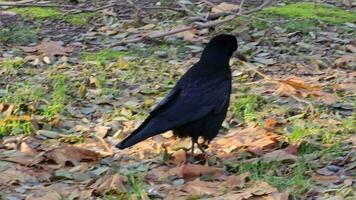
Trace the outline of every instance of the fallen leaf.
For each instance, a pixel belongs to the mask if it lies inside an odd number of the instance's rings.
[[[180,38],[182,38],[187,41],[194,42],[200,41],[200,40],[196,34],[196,30],[195,29],[189,30],[177,33],[174,35]],[[187,26],[183,26],[185,25],[177,27],[178,28],[187,28]]]
[[[278,86],[275,92],[277,95],[284,96],[294,96],[304,98],[310,96],[315,96],[320,98],[325,103],[330,104],[335,102],[339,99],[336,95],[324,92],[321,90],[321,86],[317,85],[313,85],[305,82],[305,81],[300,78],[296,77],[292,77],[284,80],[279,80]]]
[[[58,192],[54,191],[51,191],[44,194],[39,195],[41,196],[37,195],[31,194],[27,197],[26,196],[26,200],[61,200],[62,198],[62,197]]]
[[[276,126],[277,122],[276,117],[271,117],[267,119],[266,119],[264,127],[267,129],[272,129]]]
[[[105,138],[108,132],[111,128],[106,126],[99,126],[95,127],[96,134],[95,134],[96,136],[101,138]]]
[[[237,176],[236,175],[228,176],[225,180],[224,184],[226,188],[233,189],[238,188],[242,188],[246,181],[246,178],[251,175],[249,174],[251,173],[248,172],[241,174]]]
[[[184,150],[178,150],[180,151],[176,151],[174,154],[173,159],[173,163],[177,164],[176,165],[184,163],[186,163],[187,160],[186,153]]]
[[[317,171],[318,174],[326,176],[330,176],[335,174],[335,172],[331,171],[326,167],[319,169]]]
[[[20,164],[26,166],[30,166],[35,165],[39,163],[44,160],[44,153],[37,153],[39,152],[29,154],[20,152],[15,153],[17,154],[10,156],[12,157],[0,158],[0,160],[7,161],[9,161]]]
[[[340,177],[336,176],[327,176],[315,174],[313,174],[311,178],[315,181],[319,183],[324,185],[328,185],[332,183],[338,182],[340,179]]]
[[[268,153],[266,153],[262,158],[263,160],[268,162],[277,161],[290,161],[294,162],[298,160],[298,156],[296,156],[292,154],[290,154],[285,151],[281,149]]]
[[[348,52],[356,53],[356,44],[348,44],[350,45],[346,45],[346,50],[350,51]]]
[[[127,177],[118,174],[114,174],[114,175],[105,176],[98,179],[95,183],[90,186],[90,188],[94,189],[94,193],[97,195],[102,195],[111,192],[118,193],[126,193],[127,191],[124,185],[124,183],[128,181]]]
[[[217,168],[204,165],[186,164],[181,165],[183,166],[173,168],[171,169],[170,170],[169,174],[174,175],[176,175],[185,179],[193,179],[204,175],[205,176],[211,176],[216,178],[220,177],[223,173],[223,171],[221,168]]]
[[[255,148],[263,150],[272,149],[278,144],[280,140],[280,136],[276,133],[270,132],[265,129],[255,125],[250,125],[244,129],[232,129],[226,136],[217,138],[212,144],[215,148],[215,149],[219,149],[226,153],[229,153],[236,149],[244,147],[249,147],[250,150]]]
[[[35,53],[39,55],[56,56],[61,56],[66,55],[74,50],[73,49],[72,47],[63,47],[63,43],[59,41],[51,41],[45,42],[47,41],[42,41],[42,43],[36,46],[32,47],[21,47],[22,50],[27,53]]]
[[[356,54],[348,54],[346,55],[345,55],[335,60],[334,65],[337,67],[344,68],[348,68],[350,67],[352,62],[356,62]]]
[[[70,146],[66,147],[62,147],[56,148],[46,153],[47,158],[52,160],[56,162],[59,166],[64,167],[66,163],[68,161],[75,165],[76,165],[77,162],[84,161],[92,161],[97,162],[100,160],[101,156],[100,154],[93,151],[81,148]]]
[[[221,195],[224,189],[224,188],[221,184],[221,182],[211,182],[205,181],[195,180],[193,181],[188,182],[180,189],[182,190],[189,193],[191,195],[208,195],[217,196]]]
[[[224,2],[222,3],[221,3],[213,7],[212,8],[211,12],[214,13],[219,13],[223,12],[236,11],[239,9],[239,5],[232,4]]]
[[[246,188],[243,189],[238,191],[231,191],[221,196],[219,196],[219,199],[230,200],[241,200],[250,199],[252,197],[257,197],[254,199],[264,199],[274,193],[278,192],[277,189],[269,185],[269,184],[265,182],[261,182],[259,183],[254,185],[254,187]],[[208,199],[212,199],[214,198],[210,198]]]

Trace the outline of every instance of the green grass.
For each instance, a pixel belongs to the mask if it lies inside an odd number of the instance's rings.
[[[10,10],[16,13],[17,13],[26,19],[40,20],[55,19],[60,19],[62,18],[62,14],[58,9],[52,8],[31,7],[30,7],[26,7],[28,8],[14,8]]]
[[[32,132],[32,126],[30,122],[23,121],[19,120],[9,120],[7,121],[0,119],[0,138],[5,136],[12,135],[20,135],[18,134],[30,135]]]
[[[238,97],[234,105],[233,110],[234,116],[240,120],[245,121],[256,121],[258,116],[257,112],[260,107],[261,107],[262,101],[261,97],[256,95],[249,94],[245,94],[245,95]]]
[[[18,85],[14,85],[10,87],[8,87],[5,96],[1,98],[1,101],[5,103],[18,105],[23,104],[27,104],[33,102],[40,101],[40,100],[45,98],[46,93],[45,88],[35,85],[31,85],[27,82],[26,81],[23,83]]]
[[[17,73],[18,69],[22,67],[26,62],[23,58],[17,57],[16,58],[6,59],[2,61],[0,61],[0,76],[3,75],[15,75]]]
[[[76,14],[68,15],[65,19],[66,21],[74,25],[80,26],[84,26],[88,24],[92,19],[99,16],[98,13],[78,13],[80,14]]]
[[[28,19],[41,21],[48,20],[60,20],[62,19],[74,25],[80,26],[84,26],[88,24],[93,18],[99,16],[98,13],[85,13],[73,14],[69,14],[65,16],[63,11],[58,10],[60,9],[52,8],[30,7],[26,8],[14,8],[10,10],[22,16],[23,18]]]
[[[288,18],[297,18],[313,20],[319,20],[329,24],[333,24],[335,25],[342,24],[348,22],[356,22],[356,12],[349,12],[345,10],[332,6],[310,3],[296,3],[294,4],[290,4],[285,6],[277,7],[270,7],[265,9],[264,12],[267,12],[269,14],[276,15]]]
[[[19,27],[15,27],[10,29],[8,28],[4,28],[0,29],[0,43],[10,44],[25,45],[29,44],[30,43],[37,42],[38,38],[38,34],[39,30],[38,29]]]
[[[68,87],[67,82],[68,84],[68,78],[64,75],[55,75],[53,78],[52,82],[52,86],[53,90],[51,97],[51,104],[43,107],[42,115],[48,118],[51,118],[60,113],[63,112],[64,109],[69,99],[68,91]]]
[[[256,13],[256,19],[252,19],[252,25],[256,28],[260,30],[271,28],[278,26],[285,29],[289,32],[300,31],[298,32],[307,33],[313,28],[319,27],[321,23],[324,23],[332,25],[340,25],[347,22],[356,22],[356,12],[349,12],[345,10],[332,6],[322,4],[306,3],[297,3],[289,4],[284,6],[272,7],[268,7],[261,11]],[[251,21],[248,17],[243,20]]]
[[[104,49],[94,53],[84,52],[82,55],[82,57],[85,61],[90,62],[106,63],[108,61],[112,60],[117,59],[122,56],[125,56],[129,54],[128,52],[121,51],[117,51],[110,49]]]
[[[306,163],[302,161],[292,164],[285,165],[281,162],[268,162],[258,161],[256,162],[239,165],[238,170],[239,173],[247,172],[251,172],[250,178],[257,181],[265,181],[282,191],[287,191],[294,195],[300,195],[307,191],[314,183],[308,178],[307,174],[310,169]],[[281,170],[283,165],[285,170],[277,172],[277,170]]]

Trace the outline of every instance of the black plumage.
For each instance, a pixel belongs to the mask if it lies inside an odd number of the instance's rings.
[[[123,141],[116,145],[117,148],[124,149],[155,135],[171,130],[177,135],[181,137],[188,136],[192,138],[192,155],[193,157],[194,145],[201,135],[208,144],[217,135],[227,112],[231,90],[231,72],[229,64],[230,57],[237,48],[237,40],[233,35],[221,34],[211,39],[205,48],[199,61],[188,70],[180,79],[171,91],[151,112],[145,121]]]

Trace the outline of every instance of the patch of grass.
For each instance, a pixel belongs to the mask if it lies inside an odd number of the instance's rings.
[[[84,26],[88,24],[90,20],[91,20],[95,17],[99,16],[98,13],[86,13],[70,14],[66,16],[63,13],[63,12],[55,8],[49,8],[33,7],[30,7],[26,8],[14,8],[10,10],[22,16],[23,18],[28,19],[43,21],[46,20],[59,20],[63,19],[69,23],[79,26]]]
[[[319,26],[321,22],[333,25],[339,25],[348,22],[356,22],[356,12],[349,12],[345,10],[332,6],[320,4],[308,3],[295,3],[284,6],[276,7],[269,7],[255,14],[257,18],[252,20],[252,26],[259,30],[271,28],[279,26],[285,29],[289,32],[299,31],[300,32],[305,33],[309,32],[311,28],[314,28]]]
[[[121,51],[117,51],[110,49],[104,49],[100,51],[93,53],[85,52],[82,54],[82,58],[86,61],[93,62],[104,63],[111,60],[117,59],[121,56],[125,56],[129,54],[128,52]]]
[[[238,97],[234,105],[233,110],[234,115],[240,120],[245,121],[256,121],[257,119],[257,111],[260,107],[262,103],[262,101],[261,97],[257,95],[247,94],[239,97]]]
[[[38,29],[19,27],[15,27],[10,29],[9,28],[5,28],[0,30],[0,43],[10,44],[25,45],[35,42],[38,40],[38,34],[39,30]]]
[[[69,15],[65,18],[67,22],[68,22],[74,25],[80,26],[84,26],[88,24],[92,19],[99,16],[98,13],[80,13],[78,14],[73,14]]]
[[[146,189],[144,186],[144,184],[141,178],[136,175],[132,174],[129,174],[127,175],[129,183],[131,188],[129,196],[132,198],[137,199],[142,199],[144,195],[145,196],[148,198],[146,192],[145,193]]]
[[[356,22],[356,12],[349,12],[339,8],[333,6],[311,3],[297,3],[291,4],[285,6],[277,7],[270,7],[266,8],[264,12],[271,14],[288,18],[299,18],[313,20],[319,20],[327,23],[336,25],[341,24],[348,22]]]
[[[38,101],[44,98],[46,94],[45,89],[39,86],[35,85],[30,85],[26,80],[23,84],[10,87],[8,87],[5,96],[1,98],[1,101],[5,103],[12,104],[20,105],[21,104],[27,104],[36,101]]]
[[[67,82],[68,84],[68,78],[64,75],[57,75],[53,77],[52,84],[53,90],[51,98],[51,104],[47,106],[45,106],[42,113],[45,117],[50,118],[56,115],[57,114],[62,112],[69,98],[68,91],[68,87]]]
[[[265,181],[272,185],[280,190],[286,190],[293,195],[301,195],[311,187],[313,183],[306,175],[309,170],[309,168],[306,163],[302,161],[292,164],[287,165],[280,162],[268,162],[259,161],[251,163],[245,164],[240,165],[238,171],[243,173],[244,172],[251,172],[251,179],[258,181]]]
[[[22,67],[26,62],[23,58],[17,57],[16,58],[6,59],[2,61],[0,61],[0,75],[15,75],[17,73],[18,69]]]
[[[30,122],[23,121],[19,120],[4,120],[0,119],[0,138],[5,136],[12,135],[16,135],[20,134],[29,135],[32,133],[32,126]]]
[[[58,9],[52,8],[31,7],[26,7],[28,8],[14,8],[10,10],[20,15],[24,18],[28,18],[41,21],[51,19],[60,19],[62,18],[62,14]]]

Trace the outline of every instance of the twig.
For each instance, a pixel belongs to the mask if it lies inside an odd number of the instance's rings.
[[[200,20],[205,21],[207,20],[203,17],[197,14],[188,8],[183,4],[179,3],[178,5],[188,13],[194,16]]]
[[[190,27],[185,27],[171,30],[166,32],[157,32],[149,34],[148,35],[137,38],[121,41],[117,43],[112,44],[111,46],[115,46],[121,44],[125,44],[130,43],[143,41],[145,39],[153,39],[166,36],[168,35],[172,35],[177,33],[187,31],[193,29],[193,27],[188,26]]]
[[[21,3],[7,2],[9,3],[3,2],[5,3],[0,3],[0,8],[1,6],[18,7],[51,7],[66,8],[75,10],[73,12],[77,11],[80,12],[95,12],[109,8],[114,7],[134,7],[133,5],[125,4],[121,4],[115,3],[107,5],[102,6],[97,8],[90,9],[82,8],[76,6],[68,5],[53,4],[33,3]],[[145,7],[141,9],[145,9],[150,10],[160,9],[164,9],[171,10],[177,12],[185,13],[187,12],[178,8],[170,7],[156,6],[152,6],[150,7]]]
[[[243,7],[245,0],[241,0],[239,7],[238,12],[237,14],[241,14],[243,9]]]
[[[261,5],[254,9],[249,10],[240,14],[235,13],[237,14],[227,16],[225,19],[206,22],[207,23],[196,22],[192,25],[187,27],[174,29],[166,32],[154,33],[148,34],[144,36],[128,40],[126,40],[114,43],[110,45],[111,47],[115,46],[134,42],[138,42],[142,41],[146,39],[153,39],[166,36],[175,34],[177,33],[186,31],[194,29],[200,29],[213,27],[224,23],[232,20],[239,16],[244,15],[246,15],[257,11],[262,9],[269,4],[272,0],[266,0]]]

